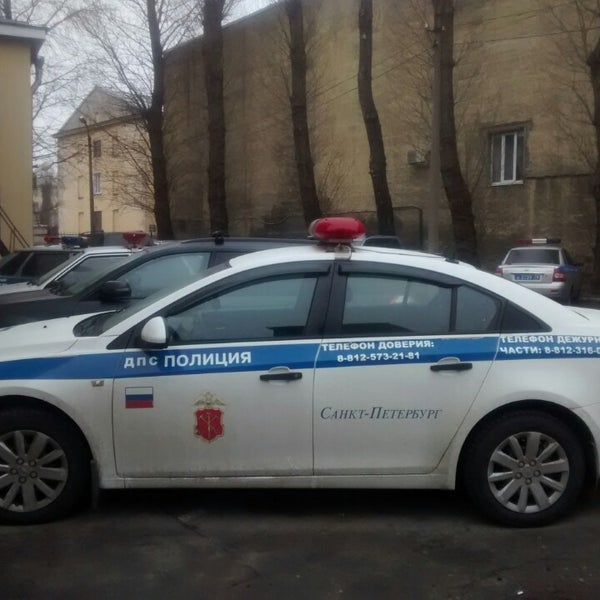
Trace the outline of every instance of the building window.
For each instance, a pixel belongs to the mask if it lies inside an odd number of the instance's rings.
[[[101,194],[101,174],[96,172],[93,176],[93,191],[94,195],[98,195]]]
[[[85,176],[78,176],[77,181],[78,200],[79,199],[83,199],[85,195],[86,185],[86,181],[84,177]]]
[[[490,151],[491,165],[491,181],[493,185],[498,185],[522,183],[523,179],[524,153],[524,129],[518,129],[516,130],[493,133],[491,136],[491,147]]]
[[[96,158],[100,158],[102,154],[102,149],[101,140],[94,140],[93,143],[93,157]]]

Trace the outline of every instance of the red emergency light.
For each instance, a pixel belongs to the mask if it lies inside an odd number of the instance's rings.
[[[134,247],[140,246],[146,237],[146,233],[142,231],[132,231],[123,233],[123,237],[128,244]]]
[[[309,236],[318,240],[323,243],[350,243],[366,234],[366,230],[365,226],[360,220],[350,217],[328,217],[318,219],[312,222],[309,227]]]
[[[48,245],[53,245],[58,244],[62,241],[61,240],[60,236],[56,235],[48,235],[44,236],[44,242]]]

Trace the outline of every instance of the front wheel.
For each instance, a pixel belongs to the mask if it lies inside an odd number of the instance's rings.
[[[86,445],[78,431],[65,419],[51,412],[29,408],[14,408],[0,412],[0,520],[7,523],[22,524],[47,522],[63,516],[73,509],[81,499],[86,490],[89,479],[89,457]]]
[[[547,524],[563,516],[574,507],[583,489],[585,462],[581,445],[571,429],[551,415],[536,411],[523,411],[502,416],[488,424],[478,432],[467,448],[462,471],[464,486],[473,503],[487,516],[500,523],[512,526],[538,526]]]

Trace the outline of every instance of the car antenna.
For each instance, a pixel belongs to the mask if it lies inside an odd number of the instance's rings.
[[[457,264],[460,262],[456,257],[456,249],[455,249],[451,251],[450,255],[445,258],[445,261],[450,263]]]
[[[215,245],[223,245],[224,243],[224,236],[222,232],[223,231],[217,230],[211,234],[214,239]]]

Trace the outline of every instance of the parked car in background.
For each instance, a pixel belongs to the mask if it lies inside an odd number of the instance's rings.
[[[520,246],[510,249],[496,270],[496,274],[504,278],[522,285],[546,296],[564,303],[571,303],[579,298],[582,284],[581,264],[574,261],[568,251],[560,245],[561,239],[537,238],[522,240]]]
[[[81,248],[64,247],[58,243],[46,246],[40,245],[18,250],[0,259],[0,285],[30,281],[39,277],[76,255],[82,252]]]
[[[66,261],[60,264],[43,275],[29,281],[0,286],[0,295],[24,292],[30,292],[57,285],[65,286],[74,284],[82,279],[87,278],[93,273],[104,270],[110,266],[129,257],[135,250],[121,246],[102,246],[83,249]]]
[[[205,270],[217,264],[223,263],[236,256],[259,250],[312,243],[306,239],[253,238],[216,237],[182,241],[141,249],[124,262],[103,271],[92,273],[86,278],[72,282],[64,280],[43,289],[0,295],[0,328],[28,322],[80,314],[121,309],[165,288],[175,289],[191,279],[201,277]]]

